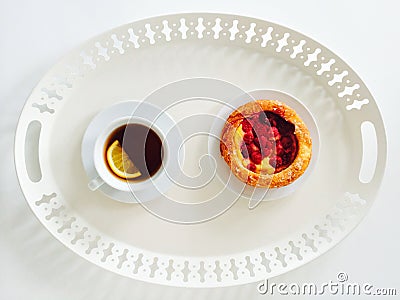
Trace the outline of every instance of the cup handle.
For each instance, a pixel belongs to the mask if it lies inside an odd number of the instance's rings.
[[[99,176],[93,179],[88,183],[88,187],[91,191],[95,191],[96,190],[101,186],[104,184],[104,180],[100,177]]]

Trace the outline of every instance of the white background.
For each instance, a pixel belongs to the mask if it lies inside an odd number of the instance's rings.
[[[399,115],[400,87],[399,64],[400,42],[400,6],[394,1],[256,1],[252,0],[238,1],[153,1],[136,2],[132,0],[94,1],[27,1],[0,0],[0,222],[0,299],[38,299],[42,300],[85,299],[229,299],[262,299],[268,297],[258,295],[255,284],[219,289],[183,289],[159,286],[131,280],[104,270],[82,259],[53,238],[39,222],[30,210],[25,202],[16,177],[13,160],[13,140],[19,114],[32,89],[44,74],[61,56],[87,39],[119,25],[152,16],[170,13],[200,11],[234,13],[265,19],[289,27],[315,39],[336,53],[354,68],[372,92],[383,114],[388,138],[388,159],[387,170],[377,199],[368,215],[352,234],[328,253],[301,268],[275,278],[274,283],[311,282],[320,283],[335,279],[338,271],[346,271],[350,281],[363,283],[367,282],[379,287],[396,287],[400,294],[400,277],[398,273],[400,266],[400,193],[398,188],[400,176],[400,119]]]

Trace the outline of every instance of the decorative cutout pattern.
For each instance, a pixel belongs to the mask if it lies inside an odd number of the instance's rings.
[[[48,107],[47,104],[41,104],[36,103],[32,104],[32,107],[34,107],[38,109],[40,113],[48,112],[48,113],[52,114],[56,111],[55,110]]]
[[[336,59],[327,56],[321,48],[313,46],[303,39],[296,39],[295,33],[290,33],[275,25],[267,26],[253,22],[241,24],[238,19],[225,21],[220,17],[212,17],[208,16],[202,17],[186,16],[174,21],[165,19],[154,23],[148,23],[136,28],[128,27],[124,35],[111,34],[107,42],[98,41],[89,49],[80,53],[80,66],[75,67],[74,71],[68,70],[69,77],[83,75],[81,69],[85,72],[95,69],[97,65],[111,60],[114,54],[123,54],[130,48],[136,49],[174,40],[199,39],[226,39],[237,43],[257,45],[261,48],[268,48],[276,53],[276,55],[286,57],[303,65],[319,76],[325,77],[326,85],[337,89],[338,98],[344,98],[350,103],[346,103],[346,110],[360,110],[369,103],[368,98],[358,94],[353,96],[354,92],[360,88],[361,82],[353,82],[349,79],[343,80],[349,75],[349,70],[340,70],[336,65]],[[50,87],[41,88],[46,96],[45,100],[49,101],[53,98],[59,100],[63,98],[59,89],[61,85],[72,88],[72,82],[61,75],[55,78]],[[37,103],[33,106],[42,113],[47,112],[54,115],[55,109],[47,103]],[[345,96],[350,96],[347,100]]]
[[[134,278],[165,284],[185,286],[220,286],[246,283],[276,275],[301,265],[331,247],[337,235],[345,235],[349,224],[359,221],[368,203],[356,194],[346,193],[338,202],[334,210],[317,223],[297,236],[270,249],[257,249],[249,253],[236,255],[232,257],[205,258],[187,257],[169,257],[153,253],[114,241],[84,225],[84,221],[67,209],[67,205],[62,197],[53,192],[35,200],[32,205],[35,211],[40,211],[44,218],[44,222],[51,223],[56,230],[51,232],[80,255],[97,264],[115,272]],[[114,57],[139,48],[151,47],[160,43],[194,39],[223,40],[243,46],[257,47],[264,51],[271,51],[276,55],[292,61],[320,77],[326,87],[336,93],[341,105],[350,112],[363,109],[369,102],[367,95],[355,94],[364,83],[355,82],[350,78],[351,70],[341,69],[336,58],[324,48],[296,33],[274,24],[263,21],[245,18],[234,19],[230,16],[200,15],[191,14],[152,19],[145,23],[141,22],[128,25],[107,37],[102,37],[79,54],[75,59],[76,63],[65,67],[65,71],[55,76],[51,82],[47,82],[41,87],[42,97],[32,104],[32,109],[36,109],[42,114],[48,112],[53,118],[57,113],[57,108],[76,82],[101,64],[110,62]]]
[[[360,198],[358,194],[346,193],[343,201],[339,202],[332,214],[327,215],[321,223],[302,235],[296,240],[291,240],[273,249],[263,250],[257,254],[246,255],[242,258],[233,258],[223,257],[213,260],[182,259],[178,257],[170,260],[162,256],[153,256],[149,253],[130,247],[125,247],[116,242],[109,242],[86,226],[81,227],[81,223],[76,216],[70,216],[65,207],[56,205],[57,194],[53,193],[49,195],[44,194],[35,204],[48,212],[45,218],[48,222],[53,222],[58,226],[57,234],[67,234],[70,245],[84,250],[83,254],[87,257],[92,256],[97,257],[97,263],[104,263],[121,273],[133,277],[140,276],[140,278],[149,280],[154,279],[158,282],[170,283],[179,281],[181,285],[191,286],[216,285],[223,283],[240,283],[249,279],[266,277],[289,267],[295,262],[301,262],[313,253],[317,253],[321,247],[326,247],[333,242],[333,236],[336,229],[340,232],[344,231],[345,223],[357,218],[365,207],[366,201]]]

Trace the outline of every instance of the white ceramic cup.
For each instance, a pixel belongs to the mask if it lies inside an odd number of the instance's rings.
[[[95,166],[98,176],[89,181],[88,186],[93,192],[95,190],[105,183],[118,190],[128,192],[131,190],[136,191],[151,187],[152,183],[150,177],[143,180],[130,182],[130,187],[127,183],[127,180],[120,178],[113,174],[107,166],[107,162],[104,155],[106,142],[111,133],[119,127],[130,124],[136,124],[143,125],[151,129],[159,136],[162,141],[165,140],[165,136],[162,131],[149,121],[143,118],[132,116],[134,117],[125,117],[117,119],[110,123],[97,138],[95,145],[93,156]],[[167,164],[167,160],[170,156],[168,149],[168,143],[162,143],[162,155],[163,165]],[[154,174],[151,177],[153,181],[157,179],[158,174],[163,171],[162,170],[161,166],[158,171]]]
[[[105,109],[96,115],[86,130],[82,143],[82,159],[85,169],[88,174],[89,178],[88,188],[93,191],[99,189],[107,195],[114,199],[124,202],[129,202],[133,203],[147,201],[161,195],[169,189],[174,183],[174,178],[177,178],[181,174],[180,165],[182,165],[184,153],[180,149],[182,142],[182,136],[173,119],[165,112],[153,104],[137,101],[127,101],[117,103]],[[146,126],[152,130],[158,135],[162,142],[162,163],[158,171],[151,176],[142,180],[134,181],[129,181],[122,178],[118,178],[109,168],[105,156],[105,148],[108,137],[112,134],[115,129],[128,124],[138,124]]]

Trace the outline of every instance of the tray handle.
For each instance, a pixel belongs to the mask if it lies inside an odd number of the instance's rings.
[[[37,120],[32,120],[29,124],[26,131],[24,147],[25,165],[28,176],[31,181],[35,183],[39,182],[42,178],[42,173],[39,160],[39,143],[40,135],[42,127],[41,123]]]
[[[382,179],[386,167],[387,153],[387,140],[385,131],[383,121],[380,115],[378,115],[370,119],[364,119],[360,124],[360,129],[362,140],[362,149],[363,153],[358,178],[359,184],[363,185],[365,196],[371,197],[378,192],[374,187],[379,186],[380,182]]]

